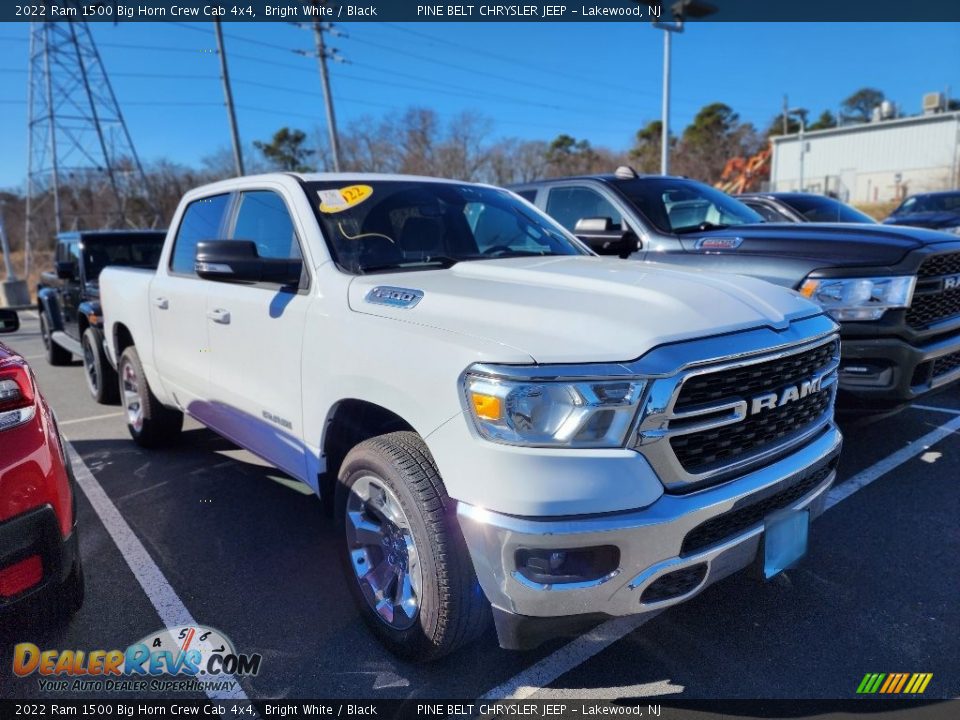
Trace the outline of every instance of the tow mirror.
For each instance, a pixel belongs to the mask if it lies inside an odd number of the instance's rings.
[[[251,241],[233,240],[200,241],[197,246],[195,258],[195,269],[198,276],[208,280],[228,282],[263,282],[274,283],[286,286],[298,286],[302,275],[302,261],[298,260],[260,257],[255,243]]]
[[[620,226],[615,226],[611,218],[607,217],[586,217],[577,221],[574,230],[575,235],[597,253],[603,255],[616,255],[625,257],[636,250],[636,237],[631,231]]]
[[[75,279],[77,272],[76,262],[71,261],[59,261],[55,263],[56,274],[59,279],[70,280]]]
[[[9,333],[16,332],[20,326],[19,318],[16,311],[8,309],[0,309],[0,333]]]

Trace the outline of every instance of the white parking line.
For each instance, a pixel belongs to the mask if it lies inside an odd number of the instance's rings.
[[[960,415],[960,410],[955,409],[932,406],[920,405],[916,404],[911,406],[912,409],[919,410],[938,412],[956,415]]]
[[[122,416],[125,414],[121,412],[111,413],[63,421],[58,421],[58,425],[62,426],[81,423],[91,421]]]
[[[481,700],[516,700],[528,698],[538,693],[562,675],[577,667],[638,628],[654,616],[622,616],[605,622],[484,694]],[[913,458],[921,454],[948,436],[960,431],[960,417],[956,417],[828,491],[825,509],[830,509],[859,490]]]
[[[72,445],[66,441],[66,448],[78,485],[84,493],[164,624],[168,628],[198,624],[171,586],[159,568]],[[206,693],[211,700],[249,701],[248,697],[234,676],[223,674],[218,676],[218,680],[231,681],[235,683],[233,690],[211,690]]]

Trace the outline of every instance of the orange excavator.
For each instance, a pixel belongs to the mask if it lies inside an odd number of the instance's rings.
[[[727,161],[720,179],[714,186],[730,195],[759,190],[761,181],[769,176],[769,165],[772,152],[771,146],[767,146],[749,159],[742,157],[734,157]]]

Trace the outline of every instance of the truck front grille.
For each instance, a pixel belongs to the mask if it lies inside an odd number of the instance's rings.
[[[743,507],[731,510],[702,523],[688,532],[683,541],[680,556],[689,555],[738,535],[761,522],[771,513],[787,508],[811,492],[825,481],[836,466],[836,459],[830,464],[811,473],[794,484],[766,498]]]
[[[836,392],[841,343],[836,335],[828,335],[763,353],[730,356],[702,366],[693,366],[652,382],[646,402],[645,412],[631,446],[643,454],[669,491],[683,493],[724,481],[781,459],[818,435],[830,422]],[[730,352],[737,347],[731,341]]]
[[[775,360],[714,373],[710,373],[692,377],[684,383],[674,407],[675,411],[681,411],[692,406],[724,400],[737,396],[747,397],[775,390],[806,379],[828,365],[837,351],[837,342],[833,342],[799,353]]]
[[[783,407],[767,410],[738,423],[708,430],[703,432],[681,435],[671,438],[671,445],[684,470],[691,474],[699,474],[729,463],[763,449],[807,428],[824,416],[832,401],[832,393],[828,390],[822,390]]]
[[[941,278],[960,274],[960,252],[931,256],[922,263],[918,271],[918,284],[911,305],[906,314],[906,322],[915,330],[922,330],[937,322],[960,316],[960,288],[942,289]]]

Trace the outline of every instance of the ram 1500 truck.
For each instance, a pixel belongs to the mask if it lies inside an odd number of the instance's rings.
[[[434,179],[384,175],[269,174],[225,181],[190,191],[177,209],[156,271],[109,267],[101,277],[109,358],[116,363],[129,433],[138,444],[154,448],[176,438],[185,413],[307,484],[328,502],[344,529],[340,551],[349,586],[368,625],[395,652],[422,660],[439,657],[479,635],[492,611],[503,647],[530,647],[551,634],[601,617],[651,612],[686,600],[714,581],[751,564],[771,576],[803,554],[809,519],[822,511],[842,441],[832,417],[839,357],[837,326],[820,308],[796,293],[758,280],[650,267],[598,256],[531,205],[503,189]]]
[[[166,233],[162,230],[92,230],[60,233],[57,237],[54,267],[42,273],[37,293],[42,339],[50,365],[67,365],[78,355],[82,358],[89,392],[98,403],[113,404],[117,401],[117,380],[112,368],[105,358],[102,339],[102,312],[99,293],[99,276],[104,267],[112,264],[155,269]]]
[[[843,350],[839,376],[838,408],[858,413],[886,413],[901,409],[917,398],[960,380],[960,239],[955,235],[917,228],[872,224],[836,223],[763,223],[763,218],[738,200],[702,183],[685,178],[638,174],[627,166],[612,174],[550,179],[512,188],[600,252],[685,268],[753,276],[797,290],[822,305],[840,323]]]

